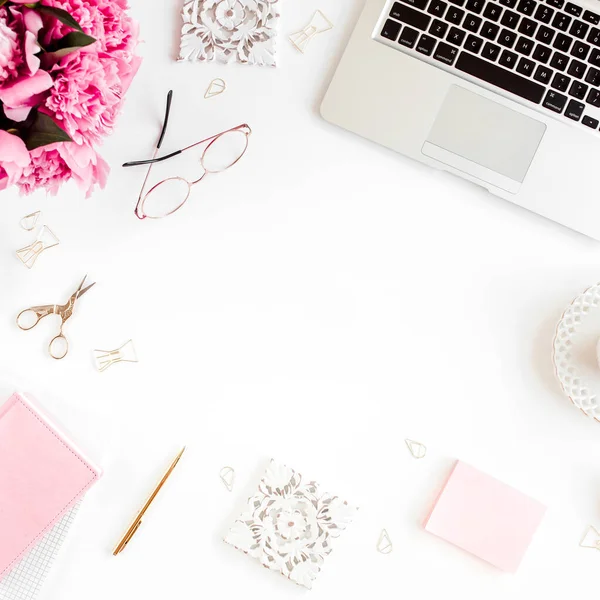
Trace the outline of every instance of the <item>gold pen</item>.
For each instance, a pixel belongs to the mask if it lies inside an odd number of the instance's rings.
[[[183,448],[174,460],[144,505],[138,513],[125,534],[116,547],[113,552],[113,556],[115,556],[122,552],[139,528],[146,512],[177,465],[183,454],[186,448],[185,446]]]

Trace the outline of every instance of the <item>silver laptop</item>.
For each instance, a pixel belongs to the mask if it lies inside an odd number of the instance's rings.
[[[600,3],[580,4],[562,0],[368,0],[320,109],[324,119],[437,169],[444,169],[488,189],[491,193],[600,240]]]

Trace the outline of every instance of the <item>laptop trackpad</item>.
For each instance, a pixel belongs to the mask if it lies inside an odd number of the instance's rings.
[[[438,113],[433,126],[422,148],[422,153],[469,175],[515,194],[520,188],[546,129],[545,124],[459,86],[452,85]]]

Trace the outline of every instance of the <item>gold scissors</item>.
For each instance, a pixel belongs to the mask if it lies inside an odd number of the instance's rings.
[[[67,340],[63,333],[63,328],[67,320],[72,316],[75,302],[84,294],[95,285],[95,282],[84,288],[83,287],[88,275],[86,275],[75,292],[70,297],[66,304],[62,305],[49,305],[35,306],[24,310],[18,315],[16,320],[18,327],[22,330],[27,331],[33,329],[43,318],[55,314],[61,317],[61,322],[59,334],[51,340],[48,349],[50,356],[57,360],[63,359],[68,353],[69,349],[69,345]]]

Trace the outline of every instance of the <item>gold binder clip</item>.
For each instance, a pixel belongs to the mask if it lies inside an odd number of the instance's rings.
[[[21,219],[20,224],[21,228],[27,231],[31,231],[34,229],[41,214],[41,211],[37,211],[25,216]]]
[[[60,242],[56,236],[47,226],[43,226],[38,234],[36,239],[33,243],[26,247],[21,249],[16,252],[17,256],[28,269],[31,269],[39,256],[43,251],[58,245]]]
[[[416,459],[421,459],[426,456],[427,448],[422,444],[418,442],[408,439],[406,439],[405,442],[412,456]]]
[[[391,540],[387,531],[383,529],[380,535],[377,545],[377,551],[382,554],[390,554],[393,550],[393,546]]]
[[[227,466],[220,470],[220,478],[223,483],[229,492],[233,491],[233,487],[235,479],[235,470],[231,467]]]
[[[289,37],[291,42],[301,53],[305,53],[306,48],[312,39],[316,36],[330,30],[334,27],[333,23],[318,9],[314,14],[309,24],[305,28]]]
[[[97,369],[101,372],[104,371],[114,364],[121,362],[128,362],[137,363],[138,361],[132,339],[119,348],[111,351],[99,350],[94,350],[94,356]]]
[[[221,78],[217,78],[212,80],[207,88],[205,93],[204,98],[207,99],[217,96],[225,92],[227,86],[225,81]]]

